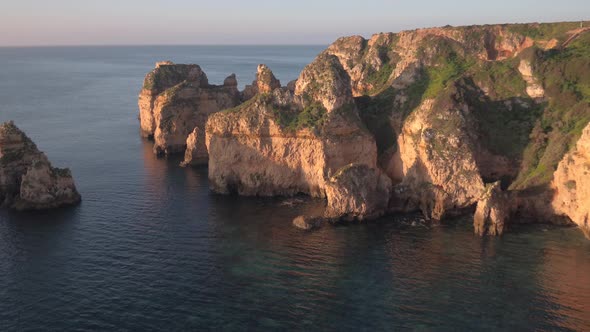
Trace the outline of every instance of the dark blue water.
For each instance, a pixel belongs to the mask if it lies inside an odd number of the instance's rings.
[[[402,329],[439,330],[590,330],[590,244],[577,229],[540,226],[517,228],[499,240],[474,237],[468,218],[455,220],[440,226],[422,223],[409,216],[388,217],[372,224],[325,228],[310,234],[292,228],[290,220],[298,214],[322,210],[322,201],[302,199],[258,199],[218,196],[209,192],[206,169],[181,169],[177,160],[155,159],[149,143],[139,138],[136,101],[143,78],[157,60],[200,63],[213,84],[235,71],[242,86],[253,79],[257,63],[266,63],[284,83],[297,77],[300,70],[320,51],[319,47],[93,47],[89,48],[48,48],[0,49],[0,121],[13,120],[45,151],[56,166],[71,167],[84,201],[79,207],[41,213],[0,212],[0,331],[135,330],[283,330],[387,330]]]

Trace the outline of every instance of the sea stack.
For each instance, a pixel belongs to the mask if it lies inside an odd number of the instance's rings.
[[[34,142],[30,139],[12,122],[0,124],[0,207],[21,210],[39,210],[56,208],[64,206],[77,204],[81,201],[81,197],[77,190],[71,173],[69,169],[54,168],[43,152],[39,151]]]
[[[193,159],[186,160],[183,164],[190,165],[207,164],[207,151],[205,147],[205,137],[204,128],[209,115],[241,104],[241,95],[237,88],[237,81],[235,75],[230,75],[225,81],[223,85],[210,85],[206,75],[198,65],[190,64],[175,64],[169,61],[156,63],[156,68],[146,75],[142,89],[139,96],[139,114],[141,133],[143,137],[154,138],[154,153],[161,155],[181,154],[185,152],[190,133],[194,133],[192,138],[195,145],[191,146]]]

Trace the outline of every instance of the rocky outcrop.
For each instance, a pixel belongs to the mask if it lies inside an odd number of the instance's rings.
[[[373,35],[369,40],[359,36],[340,38],[304,69],[299,78],[283,88],[268,67],[260,64],[255,82],[240,94],[243,104],[211,115],[204,128],[192,119],[195,96],[212,87],[203,82],[197,69],[179,68],[173,70],[180,73],[161,80],[175,98],[167,104],[171,111],[159,110],[167,102],[158,100],[164,92],[153,86],[145,92],[143,104],[152,111],[145,116],[146,133],[152,126],[157,144],[165,152],[188,148],[185,164],[209,154],[209,175],[212,189],[217,192],[264,196],[305,194],[328,198],[328,212],[335,218],[363,220],[384,214],[383,201],[388,202],[390,212],[421,211],[427,219],[441,220],[449,215],[477,209],[475,227],[479,234],[500,235],[510,215],[536,222],[562,223],[560,215],[567,215],[585,228],[584,191],[580,190],[583,147],[579,147],[558,165],[580,136],[581,126],[590,116],[587,69],[590,65],[590,56],[586,47],[590,34],[582,33],[565,43],[577,31],[578,23],[558,23],[547,25],[532,24],[433,28]],[[236,92],[234,77],[226,79],[225,88]],[[509,195],[511,203],[505,210],[499,206]],[[374,192],[382,193],[385,198],[375,202]],[[173,65],[166,63],[156,70],[166,70]],[[161,135],[157,133],[157,126],[165,127]],[[393,187],[387,195],[385,187]]]
[[[0,206],[20,210],[37,210],[55,208],[79,203],[81,198],[76,189],[72,175],[69,169],[54,168],[47,158],[25,134],[15,126],[13,121],[0,125]]]
[[[474,155],[474,147],[468,120],[470,111],[469,106],[455,101],[455,96],[449,91],[449,98],[442,98],[436,101],[432,100],[425,100],[421,105],[406,121],[398,140],[398,144],[403,167],[403,181],[394,188],[394,210],[403,211],[421,210],[426,218],[438,220],[442,219],[447,211],[460,210],[474,205],[483,192],[484,186]]]
[[[552,186],[555,192],[552,204],[553,208],[558,214],[567,216],[579,226],[590,239],[590,123],[584,130],[574,149],[563,158],[558,167],[554,175]]]
[[[237,87],[237,82],[234,75],[227,78],[222,86],[210,85],[206,75],[198,65],[180,65],[165,62],[158,63],[155,69],[146,76],[139,100],[141,130],[143,135],[154,139],[154,153],[159,154],[172,154],[185,152],[187,136],[197,128],[197,149],[199,155],[206,154],[204,128],[209,115],[224,109],[235,107],[241,102],[241,97]],[[206,158],[202,159],[206,162]]]
[[[206,165],[208,162],[208,154],[206,148],[202,148],[202,144],[198,144],[199,135],[200,131],[196,127],[188,137],[186,143],[186,147],[184,160],[179,164],[183,167],[202,165]]]
[[[258,94],[267,94],[272,92],[272,91],[281,87],[280,81],[276,78],[270,69],[264,64],[259,64],[257,70],[256,79],[252,83],[252,85],[247,85],[242,93],[243,97],[243,100],[248,100],[252,98]]]
[[[326,187],[327,205],[325,216],[331,219],[350,221],[356,220],[359,221],[375,219],[384,215],[388,210],[389,199],[391,194],[391,180],[379,170],[368,166],[364,164],[352,164],[344,167],[331,177]]]
[[[526,60],[521,60],[518,69],[527,84],[526,91],[531,98],[536,99],[542,98],[545,96],[545,92],[543,88],[533,74],[533,70],[530,62]]]
[[[487,235],[494,236],[502,235],[505,229],[508,220],[510,216],[510,203],[507,194],[502,191],[500,181],[486,186],[485,192],[479,201],[477,207],[474,217],[474,227],[475,233],[481,236]]]
[[[278,195],[286,196],[302,193],[317,197],[325,197],[325,189],[327,181],[337,170],[351,163],[361,163],[375,169],[377,154],[374,139],[362,124],[354,104],[345,105],[329,111],[323,106],[324,102],[331,107],[340,104],[331,96],[320,95],[308,85],[310,76],[302,75],[298,82],[303,82],[299,90],[310,97],[304,99],[285,88],[275,89],[270,93],[260,93],[236,109],[218,113],[210,117],[207,123],[207,145],[210,157],[209,166],[210,185],[214,191],[222,193],[234,192],[243,195],[271,196]],[[349,92],[338,93],[350,96],[350,86],[339,87]],[[319,79],[318,86],[323,86],[329,84]],[[340,67],[338,61],[329,63]],[[334,84],[341,84],[332,80],[328,80]],[[339,68],[328,71],[338,72]],[[333,91],[338,89],[324,88]]]
[[[350,78],[336,57],[332,55],[320,54],[311,64],[305,67],[296,83],[295,90],[295,95],[303,99],[304,104],[313,101],[320,102],[326,110],[328,112],[353,104],[351,85]]]

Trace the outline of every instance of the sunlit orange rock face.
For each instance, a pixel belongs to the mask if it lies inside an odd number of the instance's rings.
[[[338,206],[342,218],[370,219],[385,213],[421,211],[426,219],[441,220],[458,213],[473,213],[478,204],[481,208],[475,224],[479,234],[498,235],[508,229],[515,215],[525,221],[561,223],[564,215],[586,230],[588,216],[585,188],[585,138],[580,136],[590,117],[588,97],[590,58],[586,45],[590,40],[590,32],[580,30],[577,23],[557,23],[433,28],[374,35],[368,39],[358,36],[340,38],[317,56],[302,72],[297,80],[283,87],[266,65],[257,66],[257,79],[240,94],[230,77],[222,87],[211,86],[198,66],[163,63],[147,76],[140,100],[142,131],[154,136],[156,153],[186,152],[184,165],[200,164],[209,159],[210,186],[215,192],[266,196],[304,194],[328,198],[328,205]],[[344,185],[327,192],[332,177],[350,164],[365,166],[373,173],[387,176],[391,183],[386,186],[370,186],[375,177],[367,176],[357,187],[359,192],[352,192]],[[381,204],[372,204],[361,191],[368,187],[380,188],[378,192],[387,192],[388,207],[383,213]],[[500,212],[493,198],[502,196],[509,206]],[[486,188],[495,183],[498,195],[489,196]]]
[[[224,85],[218,86],[209,84],[206,75],[198,65],[178,65],[167,62],[157,64],[155,69],[146,76],[142,90],[139,97],[140,119],[141,131],[143,135],[154,139],[154,153],[159,154],[185,153],[188,135],[196,130],[196,148],[199,158],[194,164],[207,162],[204,134],[204,127],[209,115],[237,105],[241,102],[241,96],[235,81],[235,76],[228,77]]]
[[[552,185],[555,191],[555,196],[553,202],[553,207],[557,213],[565,215],[575,222],[585,233],[590,238],[590,135],[590,124],[584,130],[582,136],[578,141],[574,149],[566,155],[560,163],[558,168],[554,175],[554,179]]]
[[[210,155],[209,174],[211,189],[223,193],[235,192],[242,195],[257,196],[291,195],[302,193],[324,198],[327,179],[341,168],[351,163],[360,163],[376,169],[377,152],[373,136],[363,127],[352,99],[349,85],[341,83],[338,79],[348,79],[336,75],[345,73],[334,58],[321,57],[307,67],[297,83],[298,87],[294,92],[287,88],[278,87],[270,81],[261,85],[275,88],[270,92],[259,92],[248,101],[234,109],[218,113],[210,117],[206,130],[207,147]],[[328,72],[326,81],[318,78],[318,68],[326,68]],[[345,91],[335,89],[332,85],[337,85]],[[330,65],[338,68],[327,69]],[[319,90],[329,93],[318,93]],[[344,101],[350,102],[344,106]]]

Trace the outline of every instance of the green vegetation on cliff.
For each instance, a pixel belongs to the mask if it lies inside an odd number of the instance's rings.
[[[300,111],[287,108],[274,106],[272,109],[274,118],[277,123],[282,129],[293,132],[305,128],[315,128],[321,126],[325,120],[326,110],[322,104],[318,102],[310,102]]]
[[[562,157],[573,147],[580,136],[583,129],[590,121],[590,64],[590,33],[586,33],[563,50],[558,49],[546,51],[538,49],[532,49],[527,55],[544,86],[547,99],[546,107],[530,136],[530,142],[523,155],[522,170],[512,188],[520,189],[547,184],[552,178],[553,173]]]
[[[562,42],[566,40],[566,32],[579,28],[581,23],[577,22],[563,22],[561,23],[527,24],[512,24],[506,25],[509,31],[521,35],[537,40],[549,40],[555,38]],[[588,27],[588,24],[584,25]]]
[[[441,135],[452,132],[459,126],[468,127],[479,146],[494,155],[502,156],[521,168],[510,188],[519,190],[548,185],[551,180],[558,163],[575,144],[590,119],[590,32],[580,33],[580,23],[563,23],[447,28],[456,32],[446,36],[437,32],[422,39],[415,47],[419,65],[412,77],[405,86],[393,85],[390,79],[397,60],[370,74],[365,82],[375,86],[368,96],[356,98],[362,120],[374,135],[380,154],[396,146],[397,138],[408,116],[426,99],[435,99],[431,125]],[[545,98],[534,100],[527,94],[527,83],[518,69],[522,60],[530,62],[536,80],[545,92]],[[460,112],[468,121],[453,121],[454,117],[445,118],[438,102],[444,99],[466,108]],[[380,45],[386,51],[397,55],[395,45],[388,48]],[[365,49],[363,56],[364,61],[372,54]],[[533,39],[535,45],[531,47],[525,37]],[[568,39],[567,48],[559,47]],[[497,55],[501,55],[500,60],[495,60]]]

